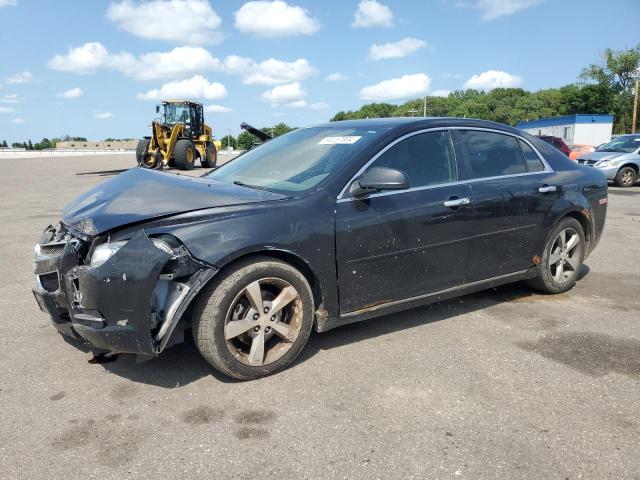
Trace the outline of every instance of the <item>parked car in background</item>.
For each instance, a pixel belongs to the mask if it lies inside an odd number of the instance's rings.
[[[567,144],[559,137],[543,135],[538,135],[537,137],[549,144],[553,146],[558,150],[568,157],[570,156],[571,151]]]
[[[136,167],[92,188],[66,206],[60,225],[46,227],[35,249],[36,299],[58,330],[104,352],[131,353],[147,358],[161,354],[165,347],[183,341],[185,330],[191,327],[198,351],[215,368],[235,379],[252,379],[275,373],[290,364],[301,352],[313,329],[320,331],[520,280],[548,293],[562,293],[574,287],[585,257],[597,246],[604,228],[608,197],[606,178],[595,169],[582,168],[542,141],[508,126],[479,120],[446,118],[414,119],[397,118],[335,122],[296,130],[262,144],[198,179]]]
[[[568,145],[570,151],[569,158],[572,160],[577,161],[578,158],[594,151],[596,149],[592,146],[588,145],[574,144]]]
[[[617,187],[631,187],[637,181],[640,171],[640,134],[629,134],[617,136],[607,143],[600,146],[594,151],[578,158],[578,163],[584,165],[597,168],[605,174],[609,180],[613,181]]]

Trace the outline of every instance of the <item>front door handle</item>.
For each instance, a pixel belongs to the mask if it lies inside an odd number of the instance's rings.
[[[461,206],[470,204],[470,198],[466,197],[461,198],[453,197],[448,200],[444,202],[444,206],[451,208],[453,208]]]
[[[540,187],[539,186],[538,191],[541,193],[546,193],[555,192],[557,189],[557,187],[552,185],[544,185]]]

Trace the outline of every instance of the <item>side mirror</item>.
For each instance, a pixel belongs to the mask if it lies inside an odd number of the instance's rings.
[[[354,181],[349,189],[349,193],[356,197],[379,191],[392,190],[401,190],[409,188],[409,184],[408,179],[405,173],[396,169],[385,167],[373,167],[362,176]]]
[[[160,106],[158,105],[156,105],[155,109],[156,113],[159,113],[160,111]]]

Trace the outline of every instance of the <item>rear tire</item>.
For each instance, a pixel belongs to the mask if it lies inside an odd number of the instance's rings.
[[[234,379],[245,380],[255,379],[275,373],[285,368],[300,354],[308,339],[312,329],[314,316],[313,297],[307,280],[300,272],[287,263],[268,257],[253,257],[234,266],[225,272],[202,292],[196,302],[193,313],[193,333],[196,346],[205,360],[220,372]]]
[[[215,168],[217,163],[217,151],[214,145],[208,142],[205,147],[206,151],[206,154],[204,158],[201,158],[201,163],[202,167],[207,168]]]
[[[195,147],[192,141],[187,139],[179,139],[176,143],[174,150],[175,166],[181,170],[193,170],[195,161],[197,155]]]
[[[581,225],[575,218],[566,217],[552,231],[547,241],[537,276],[528,282],[532,287],[543,292],[556,294],[566,292],[574,287],[585,257],[586,245],[584,233]]]
[[[148,150],[149,145],[151,140],[147,139],[141,139],[138,143],[136,149],[136,159],[138,166],[142,165],[143,159],[143,157]]]
[[[614,180],[615,185],[619,187],[626,188],[633,186],[637,179],[637,173],[633,167],[622,167],[618,172]]]

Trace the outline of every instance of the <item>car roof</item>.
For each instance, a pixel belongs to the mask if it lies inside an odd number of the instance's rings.
[[[381,128],[415,130],[423,128],[448,127],[464,127],[487,128],[506,131],[512,133],[523,134],[523,132],[507,125],[490,121],[477,119],[450,117],[392,117],[390,118],[380,118],[349,120],[330,122],[314,126],[322,127],[369,128]]]

